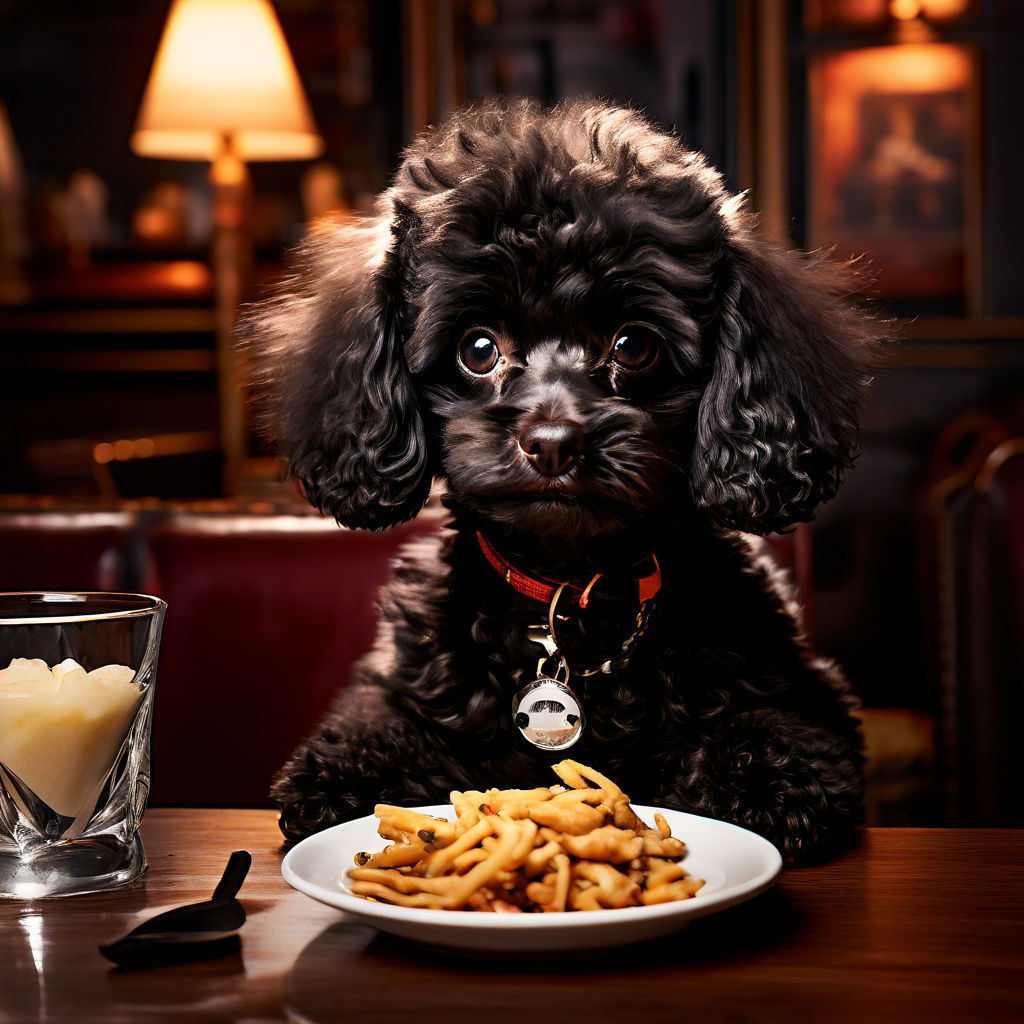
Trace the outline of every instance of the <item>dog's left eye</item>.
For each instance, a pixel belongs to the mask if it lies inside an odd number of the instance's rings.
[[[479,329],[475,329],[467,333],[460,342],[458,350],[460,361],[471,373],[481,375],[489,373],[497,365],[500,354],[497,342],[488,332]]]
[[[652,327],[638,323],[629,323],[620,328],[613,339],[611,352],[612,357],[619,365],[632,370],[642,369],[654,361],[658,351],[660,337]]]

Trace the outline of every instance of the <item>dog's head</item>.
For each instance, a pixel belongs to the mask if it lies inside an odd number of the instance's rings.
[[[849,278],[839,267],[773,246],[755,236],[749,215],[704,160],[629,111],[600,104],[566,104],[549,113],[528,102],[470,107],[411,146],[375,220],[319,224],[303,248],[289,290],[249,314],[246,323],[269,404],[272,429],[311,503],[347,525],[381,529],[417,514],[436,475],[462,505],[511,530],[568,537],[609,533],[678,511],[697,511],[713,527],[765,533],[811,517],[814,506],[832,496],[857,444],[857,414],[873,350],[874,326],[848,303]]]

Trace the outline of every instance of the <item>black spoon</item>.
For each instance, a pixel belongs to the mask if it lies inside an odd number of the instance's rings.
[[[166,911],[142,923],[121,939],[99,947],[101,953],[115,964],[128,967],[158,966],[218,958],[240,951],[241,945],[236,930],[245,922],[245,910],[235,898],[251,866],[253,856],[246,850],[233,851],[211,899]]]

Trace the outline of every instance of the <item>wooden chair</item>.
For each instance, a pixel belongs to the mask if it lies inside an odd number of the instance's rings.
[[[1024,705],[1020,685],[1024,669],[1024,437],[1009,437],[1005,428],[987,431],[963,465],[935,484],[929,492],[929,520],[925,531],[932,561],[922,561],[934,611],[932,622],[938,713],[939,759],[945,794],[947,820],[953,825],[1024,825],[1024,809],[1018,796],[1024,775],[1017,749],[1016,730]]]

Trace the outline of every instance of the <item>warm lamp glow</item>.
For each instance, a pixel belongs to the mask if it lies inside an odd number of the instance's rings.
[[[951,20],[963,15],[966,11],[968,6],[968,0],[921,0],[924,14],[928,17],[935,20]]]
[[[891,0],[890,5],[890,12],[893,17],[900,20],[911,20],[918,17],[922,11],[922,6],[920,0]]]
[[[240,160],[282,160],[315,158],[322,150],[322,141],[315,128],[311,112],[278,20],[268,0],[173,0],[131,140],[132,149],[141,156],[213,160],[227,148]]]

